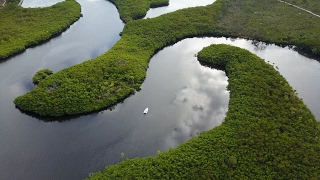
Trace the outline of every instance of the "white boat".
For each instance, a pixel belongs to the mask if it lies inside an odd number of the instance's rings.
[[[148,113],[148,108],[146,108],[143,113],[146,114]]]

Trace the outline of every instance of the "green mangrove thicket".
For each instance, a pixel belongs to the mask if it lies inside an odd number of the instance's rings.
[[[52,70],[51,70],[47,68],[45,69],[44,69],[37,71],[33,78],[32,79],[34,84],[37,84],[44,79],[52,74],[53,74]]]
[[[20,52],[24,50],[28,47],[39,43],[49,39],[49,38],[60,33],[70,26],[71,24],[79,19],[81,15],[81,5],[74,0],[66,0],[66,1],[58,3],[50,7],[42,8],[23,8],[18,5],[14,3],[10,3],[5,7],[0,9],[0,60],[14,54]]]
[[[20,2],[20,0],[6,0],[7,3],[12,3],[19,4]]]
[[[282,46],[289,45],[295,45],[299,50],[318,55],[320,55],[320,27],[319,29],[320,22],[320,18],[312,15],[306,12],[275,0],[258,1],[244,0],[223,0],[224,4],[223,10],[216,22],[216,28],[221,34],[225,36],[242,37],[271,43],[275,43]],[[320,5],[320,1],[313,0],[312,3]]]
[[[124,28],[121,39],[106,53],[101,56],[96,58],[60,71],[51,75],[44,79],[30,92],[22,96],[16,98],[14,102],[21,110],[31,111],[43,116],[58,116],[83,113],[98,110],[114,104],[126,97],[140,87],[142,82],[145,78],[149,60],[156,51],[168,45],[176,42],[184,38],[198,35],[211,34],[214,32],[214,21],[216,14],[221,11],[221,3],[215,3],[209,6],[201,8],[191,8],[164,15],[158,18],[152,19],[130,21]],[[59,84],[53,91],[52,87],[58,84]]]
[[[320,15],[320,5],[319,1],[313,0],[286,0],[284,1],[292,4],[303,8],[319,15]]]
[[[126,23],[132,20],[140,19],[144,17],[149,9],[158,7],[165,6],[169,5],[169,0],[108,0],[111,2],[116,6],[119,12],[121,20]]]
[[[275,0],[262,1],[240,0],[218,0],[209,6],[190,8],[181,10],[160,16],[156,18],[131,21],[125,25],[121,39],[107,52],[101,56],[78,65],[72,66],[56,73],[42,80],[36,88],[22,96],[16,98],[14,102],[18,108],[36,113],[43,116],[58,116],[84,113],[102,109],[114,104],[132,93],[139,88],[145,77],[149,59],[159,50],[184,38],[198,36],[221,36],[244,37],[285,45],[295,45],[301,49],[309,51],[319,55],[320,51],[320,41],[318,41],[320,34],[320,28],[317,27],[320,23],[320,19],[302,11]]]
[[[198,57],[199,61],[224,69],[228,77],[230,94],[229,108],[225,120],[221,125],[206,132],[202,132],[190,140],[174,149],[160,153],[155,157],[127,159],[116,165],[107,166],[103,172],[97,172],[91,175],[87,180],[108,179],[318,179],[320,175],[320,143],[315,137],[318,125],[313,115],[303,102],[297,96],[288,83],[274,68],[255,55],[246,50],[227,45],[212,45],[199,52]]]

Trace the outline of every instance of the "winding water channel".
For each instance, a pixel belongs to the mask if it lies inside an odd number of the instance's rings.
[[[113,46],[120,37],[118,35],[124,25],[120,20],[116,8],[109,2],[102,0],[78,0],[82,7],[83,17],[69,29],[61,35],[39,46],[29,49],[18,55],[0,63],[0,146],[0,179],[83,179],[90,173],[102,169],[107,165],[113,164],[121,161],[121,153],[125,153],[125,158],[143,157],[157,154],[157,150],[164,151],[188,140],[198,132],[208,130],[220,124],[223,120],[228,107],[229,93],[226,89],[227,79],[224,72],[201,66],[194,55],[204,47],[214,43],[223,43],[230,44],[247,49],[279,67],[280,72],[298,92],[300,96],[320,121],[320,92],[319,78],[320,74],[320,63],[316,61],[303,56],[290,49],[239,39],[213,38],[196,38],[186,39],[162,50],[151,59],[146,78],[141,90],[112,109],[73,118],[63,121],[49,122],[29,116],[20,112],[13,104],[14,98],[27,92],[33,88],[32,79],[34,73],[40,69],[49,68],[55,72],[59,70],[95,57],[103,53]],[[170,1],[170,6],[160,9],[161,13],[148,12],[148,17],[154,17],[165,12],[164,9],[170,9],[172,5],[182,7],[200,5],[181,0]],[[31,7],[52,5],[55,1],[24,0],[23,7]],[[141,112],[149,106],[149,113],[145,115]]]

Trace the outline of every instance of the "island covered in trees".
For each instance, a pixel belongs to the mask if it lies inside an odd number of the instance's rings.
[[[81,17],[81,5],[74,0],[66,0],[66,1],[58,3],[50,7],[42,8],[23,8],[16,3],[20,2],[12,1],[8,1],[6,5],[0,8],[0,60],[6,58],[22,51],[26,49],[27,47],[34,46],[51,38],[61,33]]]
[[[243,49],[225,45],[212,45],[202,50],[198,55],[199,61],[207,65],[225,70],[229,78],[230,102],[225,122],[209,131],[200,133],[194,138],[174,149],[161,153],[156,157],[129,159],[113,166],[106,167],[105,171],[95,173],[87,179],[137,179],[141,178],[152,179],[253,179],[317,179],[320,175],[320,147],[318,135],[319,125],[310,111],[283,77],[271,66],[258,57]],[[15,99],[14,102],[18,108],[44,116],[61,116],[85,113],[103,109],[115,104],[139,89],[146,75],[146,71],[150,58],[158,51],[185,38],[209,36],[239,37],[272,43],[283,46],[291,46],[301,53],[320,55],[320,18],[276,0],[219,0],[208,6],[183,9],[151,19],[138,19],[144,16],[148,8],[166,5],[169,1],[131,0],[109,0],[117,6],[121,18],[126,24],[121,34],[121,39],[106,53],[98,57],[55,73],[48,69],[39,71],[34,77],[34,81],[37,85],[33,90]],[[314,0],[306,0],[308,4],[301,0],[289,0],[287,1],[319,13],[319,3]]]

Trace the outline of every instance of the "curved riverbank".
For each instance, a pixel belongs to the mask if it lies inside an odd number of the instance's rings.
[[[146,77],[139,92],[119,104],[111,110],[107,109],[99,112],[93,112],[77,117],[64,116],[64,122],[58,122],[54,116],[55,122],[44,122],[42,118],[36,118],[22,113],[13,106],[13,99],[34,89],[32,82],[33,75],[40,69],[49,68],[56,72],[70,66],[101,55],[114,45],[120,38],[119,33],[124,28],[115,7],[107,1],[101,0],[80,0],[83,17],[60,36],[33,48],[29,48],[23,53],[0,64],[1,83],[0,88],[0,127],[2,148],[0,152],[0,179],[64,179],[73,180],[84,179],[89,173],[103,170],[105,166],[119,163],[122,159],[120,153],[124,152],[124,159],[128,158],[156,156],[158,150],[164,152],[185,142],[199,132],[206,131],[222,123],[228,108],[229,94],[226,90],[227,80],[224,72],[210,69],[199,65],[194,54],[198,53],[203,47],[215,43],[231,44],[244,48],[279,67],[279,71],[297,91],[299,96],[309,107],[313,106],[319,120],[320,116],[319,112],[320,87],[317,83],[320,76],[319,62],[302,56],[290,49],[241,39],[223,38],[189,38],[181,41],[160,51],[151,58]],[[32,0],[25,0],[23,7],[53,4],[53,0],[44,1]],[[149,107],[150,112],[145,116],[141,113],[145,107]],[[221,89],[220,93],[213,91],[217,88]],[[176,4],[170,2],[170,7]],[[116,18],[116,23],[110,20]]]
[[[20,108],[27,111],[32,111],[44,116],[58,116],[76,114],[98,110],[114,104],[139,88],[142,81],[144,80],[149,60],[156,51],[168,45],[187,37],[212,33],[215,14],[220,11],[221,3],[215,3],[209,6],[198,8],[192,8],[178,11],[173,14],[169,14],[153,19],[131,21],[125,27],[122,33],[122,37],[108,52],[101,56],[92,60],[71,67],[58,72],[41,81],[31,92],[17,98],[14,102]],[[53,91],[48,91],[48,88],[54,83],[62,84]],[[183,31],[172,31],[175,29],[179,29],[184,26]],[[192,14],[198,14],[198,16],[189,16]],[[177,20],[173,21],[172,17]]]
[[[23,51],[27,48],[34,46],[38,44],[46,41],[53,37],[58,35],[68,28],[81,17],[81,5],[74,0],[67,0],[56,4],[50,7],[44,8],[23,8],[16,4],[11,3],[5,7],[0,11],[0,16],[5,18],[0,18],[0,33],[2,34],[0,37],[0,60],[4,59]]]
[[[220,0],[208,6],[184,9],[152,19],[130,21],[125,27],[122,33],[122,37],[115,45],[115,46],[102,56],[75,66],[65,69],[54,74],[45,79],[35,88],[30,92],[15,99],[15,104],[20,108],[26,111],[31,111],[43,116],[59,116],[83,113],[94,111],[104,108],[116,103],[139,88],[145,77],[148,62],[154,53],[166,46],[175,43],[184,38],[198,36],[243,36],[268,42],[274,42],[278,44],[288,45],[292,43],[305,50],[309,45],[315,54],[319,51],[320,43],[310,38],[319,35],[314,33],[320,31],[315,25],[320,23],[320,18],[314,19],[310,18],[314,26],[310,29],[300,29],[299,25],[294,30],[290,25],[299,21],[294,14],[285,26],[275,25],[275,21],[284,18],[270,19],[267,22],[271,25],[262,28],[254,21],[250,21],[242,26],[238,23],[233,23],[235,16],[239,15],[238,21],[249,17],[247,12],[230,13],[234,4],[230,4],[227,0]],[[275,8],[274,15],[279,15],[284,11],[292,14],[296,13],[280,2],[272,3]],[[288,32],[292,34],[303,33],[302,37],[291,38],[286,31],[280,31],[280,29],[288,29]],[[263,13],[272,9],[265,10],[264,4],[259,3],[255,8]],[[240,2],[244,9],[253,7],[251,3]],[[57,83],[61,85],[52,91],[47,90],[53,85]],[[309,23],[307,19],[306,22],[298,24],[303,26]],[[303,17],[311,17],[304,14]],[[252,20],[256,20],[253,14]],[[246,25],[252,25],[250,28]],[[274,33],[275,28],[277,33]]]
[[[294,46],[299,51],[320,56],[320,42],[316,39],[320,39],[320,30],[318,27],[320,23],[320,19],[318,17],[286,4],[278,1],[241,1],[223,0],[225,5],[223,10],[216,22],[216,29],[222,36],[237,37],[244,37],[250,39],[261,41],[272,44],[274,43],[280,46]]]
[[[169,5],[169,0],[150,0],[152,1],[146,0],[134,0],[136,1],[128,0],[108,0],[116,6],[118,10],[120,18],[124,23],[128,23],[130,21],[140,19],[144,17],[149,9],[152,8],[160,7]]]
[[[128,179],[132,178],[151,179],[276,179],[302,179],[306,178],[310,179],[319,177],[320,170],[318,165],[320,164],[320,142],[315,136],[319,126],[311,112],[296,95],[286,80],[271,66],[249,51],[227,45],[211,45],[198,53],[198,59],[211,65],[225,69],[228,76],[230,95],[229,108],[225,121],[221,125],[206,132],[199,133],[198,136],[179,146],[166,152],[159,152],[157,157],[128,159],[116,165],[106,167],[104,171],[92,174],[88,179]]]

